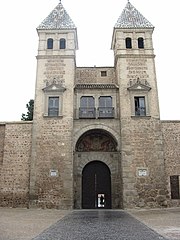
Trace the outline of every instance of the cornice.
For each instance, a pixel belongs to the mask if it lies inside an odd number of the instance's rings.
[[[72,58],[76,59],[74,55],[38,55],[37,54],[36,59],[72,59]]]
[[[118,89],[119,87],[117,85],[113,84],[100,84],[96,83],[98,84],[77,84],[75,85],[75,89]]]

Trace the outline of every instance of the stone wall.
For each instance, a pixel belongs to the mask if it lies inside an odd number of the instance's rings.
[[[35,190],[34,195],[30,195],[30,202],[32,207],[33,203],[36,207],[49,208],[58,208],[63,209],[72,208],[73,196],[72,197],[73,177],[73,165],[72,158],[73,160],[72,149],[72,132],[69,126],[71,123],[71,118],[70,120],[66,118],[60,119],[56,118],[50,119],[43,119],[40,127],[36,128],[34,134],[38,136],[33,143],[34,145],[32,154],[33,154],[36,161],[31,163],[31,177],[30,182]]]
[[[144,207],[152,207],[167,206],[166,197],[167,193],[165,181],[164,170],[163,144],[160,121],[145,117],[144,118],[125,119],[121,120],[121,138],[122,150],[121,154],[122,164],[124,199],[124,204],[125,208]]]
[[[5,134],[4,137],[4,153],[2,165],[1,170],[0,183],[1,187],[0,196],[0,207],[17,207],[19,206],[24,207],[28,206],[29,179],[30,152],[31,150],[31,134],[32,122],[17,122],[15,123],[5,123],[5,132],[4,131],[1,125],[1,135]]]
[[[5,124],[0,124],[0,170],[3,162],[4,145],[5,131]]]
[[[93,84],[98,83],[115,83],[115,72],[113,67],[78,67],[76,70],[76,84],[89,83]],[[106,72],[107,76],[101,76],[101,72]]]
[[[164,153],[165,165],[166,177],[169,193],[169,198],[170,196],[170,176],[177,175],[179,175],[180,177],[180,121],[161,121],[162,125],[162,130],[164,141]],[[170,204],[172,206],[180,206],[180,199],[178,200],[171,199]]]

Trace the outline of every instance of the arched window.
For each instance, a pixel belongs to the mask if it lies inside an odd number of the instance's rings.
[[[138,48],[144,48],[144,40],[141,36],[139,39],[138,37]]]
[[[63,37],[62,39],[61,37],[60,42],[59,44],[61,45],[59,45],[60,49],[65,49],[66,47],[66,41]]]
[[[47,41],[47,49],[53,49],[53,39],[51,38],[50,37]]]
[[[129,38],[126,38],[125,42],[126,40],[126,48],[130,48],[128,49],[132,48],[132,39],[128,37]]]

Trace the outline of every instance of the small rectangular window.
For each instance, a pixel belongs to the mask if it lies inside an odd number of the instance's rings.
[[[145,97],[134,97],[135,111],[135,116],[146,116],[146,110],[145,101]]]
[[[107,71],[101,71],[101,77],[106,77],[107,75]]]
[[[58,116],[59,114],[59,97],[49,97],[48,106],[48,116]]]
[[[174,199],[180,199],[180,179],[178,175],[173,175],[175,176],[170,176],[170,180],[171,194],[171,198]]]

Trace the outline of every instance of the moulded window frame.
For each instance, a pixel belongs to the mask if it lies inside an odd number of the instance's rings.
[[[144,116],[142,117],[146,116],[146,100],[144,96],[134,96],[134,102],[135,112],[135,116]],[[142,100],[143,99],[144,110],[142,115],[141,112],[140,108],[142,108],[142,106],[140,106],[140,103],[143,102],[139,100]],[[136,102],[138,99],[138,105],[139,113],[141,114],[136,114]]]
[[[130,99],[131,105],[131,116],[134,117],[138,118],[145,117],[150,117],[149,103],[148,98],[148,92],[142,91],[137,92],[133,91],[131,91],[130,94],[131,101]],[[144,115],[136,115],[135,112],[135,97],[144,97],[145,103],[145,108],[146,114]]]
[[[62,117],[63,115],[62,109],[63,105],[63,92],[45,92],[44,97],[45,98],[44,103],[44,117],[51,117],[49,118],[58,117]],[[49,102],[49,98],[52,97],[58,97],[59,99],[59,111],[57,116],[51,116],[48,114]]]
[[[59,96],[54,96],[52,97],[51,95],[49,98],[48,96],[48,116],[51,117],[57,117],[59,114],[59,105],[60,101],[59,100]],[[49,106],[50,105],[50,101],[53,99],[54,99],[53,102],[55,99],[58,100],[57,103],[58,101],[57,114],[52,115],[49,113],[53,110],[51,109],[55,109],[53,106],[53,108]]]
[[[75,109],[75,117],[76,119],[80,119],[79,116],[80,101],[81,97],[93,97],[95,102],[96,115],[96,119],[98,119],[98,116],[97,111],[99,107],[99,97],[111,97],[112,99],[112,106],[114,109],[114,117],[112,118],[117,118],[118,116],[116,104],[117,99],[116,92],[108,92],[103,94],[101,93],[102,94],[96,93],[92,94],[88,93],[87,94],[77,93],[76,99],[77,98],[76,104],[78,104],[75,107],[76,111]]]

